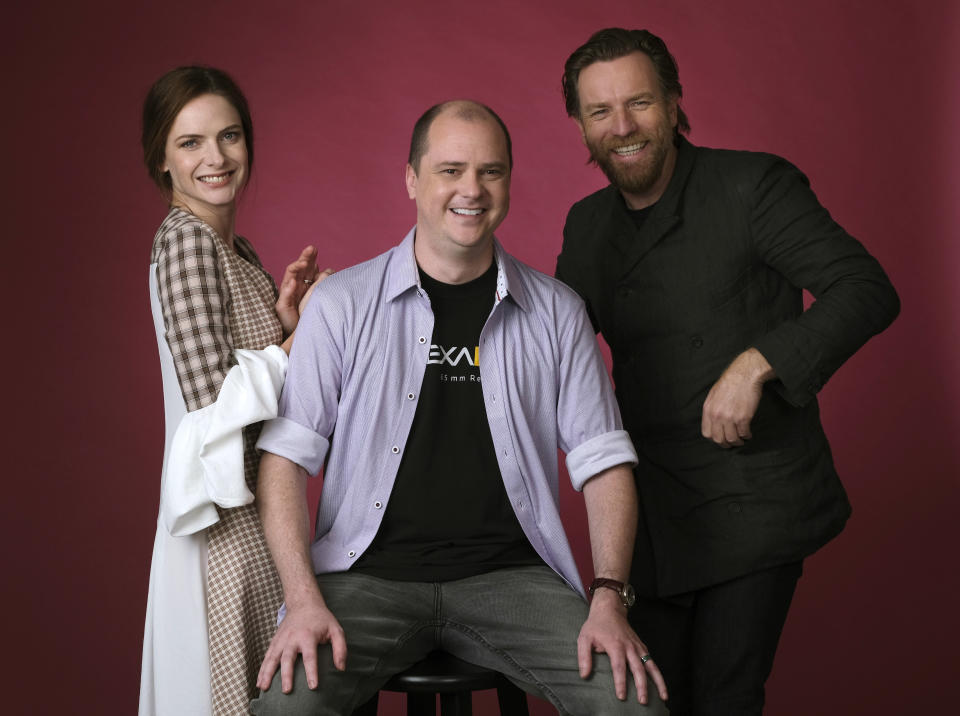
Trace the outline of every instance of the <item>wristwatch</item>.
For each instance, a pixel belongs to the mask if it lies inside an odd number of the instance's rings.
[[[617,592],[623,605],[628,609],[634,605],[636,597],[634,589],[631,584],[605,578],[595,578],[591,584],[588,591],[592,597],[597,589],[602,588],[609,588]]]

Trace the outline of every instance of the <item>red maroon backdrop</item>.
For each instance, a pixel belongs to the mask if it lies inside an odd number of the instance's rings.
[[[958,218],[960,15],[953,1],[742,0],[728,3],[652,0],[429,2],[146,2],[17,2],[3,22],[4,262],[9,358],[4,517],[7,713],[131,715],[137,700],[142,625],[157,506],[163,435],[160,379],[146,291],[150,240],[166,209],[139,162],[139,107],[149,83],[172,66],[199,61],[228,69],[249,95],[256,127],[257,162],[238,222],[275,275],[307,242],[318,244],[323,263],[339,268],[375,255],[396,243],[415,221],[402,181],[409,131],[425,107],[451,97],[474,97],[495,107],[514,133],[513,209],[498,234],[512,253],[551,273],[569,204],[602,185],[563,109],[558,85],[564,58],[595,29],[611,25],[648,28],[663,36],[679,60],[694,143],[777,152],[800,166],[835,217],[882,261],[903,296],[900,320],[841,369],[822,394],[823,415],[855,513],[844,535],[808,561],[769,686],[770,715],[949,712],[957,660],[958,377]],[[585,575],[591,575],[581,498],[565,490],[565,517]],[[383,712],[400,713],[398,700],[389,699]]]

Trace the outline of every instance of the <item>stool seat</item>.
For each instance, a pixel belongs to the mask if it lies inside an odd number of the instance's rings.
[[[466,662],[442,651],[434,651],[406,670],[391,677],[380,690],[407,693],[407,716],[421,716],[435,714],[435,695],[440,694],[442,716],[470,716],[472,712],[471,702],[473,691],[496,689],[501,716],[529,716],[525,693],[501,673]],[[368,702],[354,711],[352,716],[376,716],[379,698],[375,695]]]
[[[444,693],[463,691],[476,691],[496,688],[508,680],[499,673],[464,661],[445,652],[433,651],[422,660],[405,671],[395,675],[383,686],[381,690],[404,692],[421,692]]]

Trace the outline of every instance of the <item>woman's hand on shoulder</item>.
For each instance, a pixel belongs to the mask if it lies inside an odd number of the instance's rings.
[[[300,300],[298,307],[299,314],[302,315],[314,290],[319,283],[334,273],[333,269],[327,268],[317,274],[316,276],[308,286],[303,296]]]
[[[306,246],[296,260],[287,266],[279,286],[279,295],[276,305],[276,311],[286,334],[291,334],[296,327],[301,313],[314,286],[333,272],[329,269],[321,272],[316,264],[317,250],[312,246]]]

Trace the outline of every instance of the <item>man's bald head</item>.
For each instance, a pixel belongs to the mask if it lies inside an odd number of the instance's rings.
[[[436,118],[443,114],[450,113],[458,119],[469,122],[487,121],[494,120],[502,131],[506,142],[507,152],[511,170],[513,165],[511,138],[506,126],[500,117],[490,108],[482,103],[471,100],[452,100],[437,104],[427,110],[417,121],[414,128],[411,140],[408,162],[415,172],[419,172],[419,166],[421,158],[428,152],[428,137],[430,128]]]

